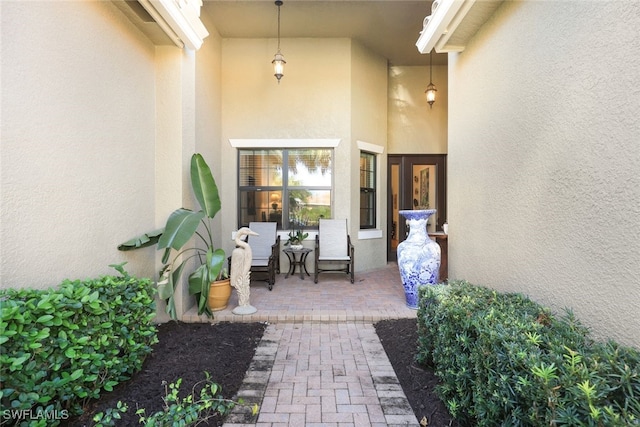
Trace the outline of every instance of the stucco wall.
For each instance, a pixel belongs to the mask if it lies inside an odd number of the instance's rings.
[[[276,39],[223,39],[222,44],[222,158],[222,172],[221,199],[226,208],[221,211],[223,236],[229,236],[237,227],[237,151],[229,143],[229,139],[313,139],[336,138],[341,140],[335,151],[333,174],[334,184],[334,218],[348,218],[352,235],[358,233],[357,215],[353,217],[353,191],[359,185],[352,175],[357,172],[359,155],[352,126],[354,103],[362,104],[366,100],[354,96],[355,92],[368,98],[367,110],[357,117],[360,135],[384,144],[385,124],[378,121],[384,115],[386,87],[386,63],[368,53],[348,39],[282,39],[281,47],[287,63],[282,81],[278,84],[274,76],[271,61],[277,48]],[[353,75],[363,75],[364,69],[372,70],[371,81],[353,85]],[[379,265],[385,258],[365,262],[363,250],[363,261],[359,262],[361,255],[357,255],[356,269]],[[229,238],[225,249],[230,252],[234,246]]]
[[[181,207],[197,210],[199,207],[193,193],[190,176],[190,164],[193,153],[201,153],[211,168],[217,183],[221,186],[220,161],[220,98],[221,86],[220,75],[221,53],[221,40],[214,26],[209,23],[207,15],[203,13],[200,18],[208,25],[209,35],[197,52],[172,46],[157,46],[155,50],[156,64],[156,215],[157,227],[163,227],[172,211]],[[176,292],[176,305],[178,317],[195,304],[195,298],[188,293],[185,272],[183,285]],[[212,222],[214,231],[214,243],[217,247],[222,246],[222,237],[220,233],[220,218],[218,214]],[[164,311],[164,301],[158,301],[158,321],[169,320]],[[156,269],[161,269],[160,257],[163,251],[156,251]],[[196,268],[195,262],[184,270],[191,271]],[[194,239],[191,244],[197,243]]]
[[[350,180],[353,184],[350,189],[350,213],[349,219],[350,235],[356,251],[356,271],[378,268],[386,263],[386,207],[387,187],[386,183],[387,109],[387,60],[373,53],[358,43],[353,41],[351,53],[351,143]],[[376,202],[377,211],[376,226],[380,231],[373,239],[359,239],[360,219],[360,176],[359,165],[360,151],[357,141],[361,141],[378,146],[384,151],[376,155],[378,168]]]
[[[431,109],[426,101],[425,91],[429,81],[429,67],[417,66],[391,66],[389,70],[388,115],[388,146],[390,154],[447,154],[448,80],[446,66],[433,66],[433,82],[437,89],[436,100]]]
[[[640,347],[640,179],[640,94],[637,83],[640,72],[640,2],[547,2],[506,2],[460,55],[450,55],[449,146],[449,276],[507,291],[518,291],[558,310],[568,307],[599,336]]]
[[[86,278],[115,272],[107,265],[129,259],[128,271],[141,276],[153,276],[153,253],[145,252],[126,254],[115,249],[118,244],[139,233],[154,221],[154,48],[111,2],[6,2],[1,2],[2,70],[1,164],[0,283],[2,287],[53,287],[65,278]]]
[[[287,62],[280,85],[273,75],[272,60],[277,48],[277,41],[273,39],[222,39],[222,136],[221,140],[222,158],[226,160],[220,165],[222,172],[221,200],[225,207],[221,212],[223,236],[230,236],[237,227],[237,150],[230,145],[229,139],[257,138],[290,139],[338,138],[342,141],[336,149],[336,162],[333,173],[334,179],[340,174],[340,167],[348,168],[348,161],[343,161],[349,153],[348,147],[350,124],[349,73],[350,43],[348,39],[317,40],[313,39],[282,39],[281,49]],[[340,215],[347,215],[348,192],[337,192],[334,196],[343,210]],[[234,245],[229,237],[225,249],[229,254]],[[330,55],[333,61],[325,60]]]

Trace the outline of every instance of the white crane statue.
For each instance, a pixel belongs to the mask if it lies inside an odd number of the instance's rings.
[[[242,227],[236,233],[235,239],[236,247],[232,252],[230,274],[231,286],[237,289],[239,306],[235,308],[231,311],[235,314],[243,315],[252,314],[258,311],[256,308],[250,305],[249,301],[250,295],[250,271],[252,260],[252,251],[250,245],[244,240],[244,236],[259,235],[247,227]]]

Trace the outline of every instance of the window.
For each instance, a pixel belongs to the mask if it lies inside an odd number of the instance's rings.
[[[280,229],[316,228],[319,218],[331,218],[332,167],[332,149],[240,149],[239,153],[238,196],[238,227],[245,226],[252,222],[277,222]]]
[[[366,229],[375,228],[376,224],[376,156],[370,152],[361,151],[360,156],[360,229]]]

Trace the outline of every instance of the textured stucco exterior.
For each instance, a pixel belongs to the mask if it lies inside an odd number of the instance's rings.
[[[2,23],[2,180],[0,286],[5,287],[56,287],[64,278],[79,279],[114,273],[109,264],[127,262],[128,271],[138,276],[156,279],[161,253],[154,247],[125,252],[117,251],[117,245],[137,235],[163,226],[170,212],[177,208],[194,206],[188,171],[191,155],[198,150],[208,159],[220,157],[220,37],[211,29],[208,42],[198,53],[173,46],[155,46],[110,2],[4,2],[0,3]],[[179,314],[194,303],[183,288],[177,296]],[[221,181],[220,169],[214,168],[214,175]]]
[[[44,288],[57,285],[65,278],[78,279],[116,272],[107,265],[126,261],[129,272],[150,277],[154,272],[153,253],[145,252],[126,254],[116,250],[116,246],[154,223],[154,46],[109,2],[33,2],[1,1],[0,5],[2,41],[1,60],[2,89],[1,110],[0,286]]]
[[[234,139],[340,139],[339,145],[334,149],[333,180],[333,218],[348,218],[349,231],[356,249],[356,271],[371,269],[386,262],[386,252],[379,250],[381,239],[358,240],[359,158],[357,140],[363,139],[372,144],[386,146],[386,115],[387,67],[386,62],[349,39],[337,38],[333,39],[283,39],[280,44],[287,63],[284,76],[279,85],[273,74],[270,62],[277,48],[276,39],[223,39],[222,44],[222,134],[221,140],[223,185],[221,189],[221,199],[227,208],[222,211],[222,235],[230,237],[237,226],[237,151],[229,141]],[[234,243],[228,238],[225,250],[230,253]],[[382,207],[380,224],[384,226],[386,213]],[[313,246],[313,241],[306,241],[305,245]]]
[[[555,309],[569,308],[598,335],[640,347],[640,90],[640,2],[524,1],[505,3],[460,54],[449,54],[449,155],[448,162],[449,276],[502,290],[522,292]]]
[[[640,2],[527,1],[505,2],[460,54],[450,54],[448,76],[443,67],[434,67],[433,81],[439,89],[436,103],[430,110],[422,98],[428,76],[428,67],[387,67],[386,62],[349,39],[287,39],[281,44],[288,63],[282,83],[277,85],[270,66],[277,40],[222,40],[203,14],[210,35],[198,52],[154,45],[109,1],[38,2],[0,1],[1,36],[0,255],[0,287],[55,287],[62,279],[93,277],[113,272],[107,265],[127,261],[130,273],[156,278],[160,253],[153,248],[119,253],[115,246],[136,235],[163,226],[169,213],[179,206],[195,206],[189,183],[189,158],[197,150],[209,160],[221,190],[223,209],[216,219],[217,243],[231,251],[230,233],[236,228],[237,156],[229,138],[336,138],[334,216],[348,218],[352,237],[357,236],[358,140],[382,147],[380,183],[386,183],[386,154],[448,153],[449,276],[507,291],[520,291],[555,309],[570,308],[599,335],[640,347],[640,167],[640,33]],[[356,270],[375,268],[386,261],[381,238],[356,240]],[[386,237],[386,187],[380,187],[378,224]],[[182,288],[178,298],[180,312],[193,303]]]
[[[446,66],[433,66],[433,82],[437,87],[436,101],[430,108],[426,100],[424,91],[429,83],[430,71],[429,67],[417,66],[390,66],[389,71],[388,112],[388,142],[389,154],[447,154],[448,79]]]
[[[360,271],[374,269],[386,263],[386,229],[387,217],[386,210],[387,188],[386,182],[387,108],[387,61],[379,56],[372,53],[358,43],[352,43],[351,56],[351,126],[349,176],[348,180],[352,183],[349,189],[349,202],[350,234],[357,251],[355,270]],[[359,164],[360,150],[357,141],[373,144],[383,152],[376,154],[377,164],[377,184],[376,205],[377,209],[376,228],[382,231],[373,239],[359,239],[360,193],[360,175]]]
[[[373,268],[387,260],[378,239],[357,241],[357,173],[359,162],[358,139],[386,148],[386,118],[387,62],[348,39],[287,39],[285,53],[291,58],[284,81],[278,86],[271,74],[270,60],[275,50],[275,40],[221,40],[205,13],[201,16],[210,34],[198,53],[173,46],[155,46],[110,2],[66,2],[1,2],[2,24],[2,237],[1,282],[3,287],[54,287],[65,278],[83,278],[112,273],[107,264],[127,261],[131,273],[156,279],[161,253],[152,247],[130,252],[116,251],[117,245],[134,236],[163,226],[169,213],[178,207],[195,207],[189,183],[189,160],[192,152],[201,152],[209,161],[220,188],[224,208],[215,221],[217,243],[229,252],[234,244],[227,238],[236,227],[236,154],[228,138],[336,138],[341,141],[335,153],[334,181],[343,183],[334,192],[334,217],[350,217],[350,230],[362,261],[356,263],[358,271]],[[191,303],[184,288],[177,296],[179,312],[186,310]],[[379,201],[379,226],[385,225],[384,204]]]

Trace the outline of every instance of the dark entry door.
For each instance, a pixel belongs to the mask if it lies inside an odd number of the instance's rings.
[[[399,210],[424,209],[437,209],[436,214],[431,217],[427,227],[429,232],[442,231],[442,225],[446,220],[446,155],[390,155],[388,157],[388,240],[387,260],[392,262],[397,260],[396,249],[398,244],[405,239],[408,232],[404,218],[399,214]]]

